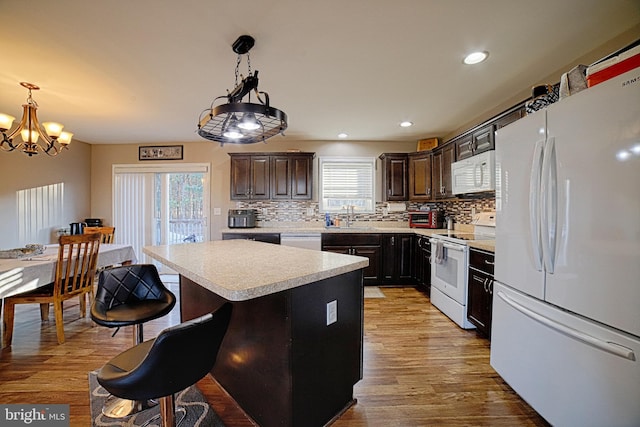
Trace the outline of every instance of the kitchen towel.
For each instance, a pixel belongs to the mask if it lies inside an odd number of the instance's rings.
[[[444,243],[441,241],[436,241],[434,256],[435,261],[437,264],[441,264],[444,262],[445,258]]]

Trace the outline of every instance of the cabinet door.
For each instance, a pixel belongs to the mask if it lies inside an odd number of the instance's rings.
[[[429,293],[430,289],[431,275],[431,261],[430,257],[431,253],[429,238],[425,236],[415,236],[414,253],[415,265],[414,272],[414,276],[417,284],[425,289]]]
[[[382,189],[382,201],[402,201],[407,200],[408,194],[408,187],[407,183],[408,177],[408,159],[406,154],[390,154],[386,153],[380,156],[382,163],[382,176],[383,180]]]
[[[473,133],[473,145],[474,153],[472,154],[477,154],[494,149],[495,147],[494,137],[495,133],[493,123]]]
[[[251,156],[251,199],[258,200],[256,199],[270,199],[270,160],[269,156]]]
[[[496,120],[495,123],[496,130],[500,129],[522,118],[526,115],[524,106],[522,106]]]
[[[354,246],[351,254],[369,258],[369,266],[363,269],[363,283],[366,285],[376,285],[381,283],[381,246]]]
[[[481,333],[486,336],[490,336],[491,312],[491,296],[490,292],[492,284],[492,277],[483,272],[473,269],[469,269],[468,280],[468,289],[467,316],[470,322],[474,324]]]
[[[232,156],[231,158],[230,197],[232,200],[249,199],[251,192],[251,156]]]
[[[312,200],[313,176],[312,172],[313,168],[313,155],[298,156],[294,156],[290,156],[291,184],[291,198],[298,200]]]
[[[409,157],[409,200],[420,201],[427,201],[432,200],[432,157],[431,153],[425,153]]]
[[[291,199],[291,159],[287,156],[273,156],[271,159],[271,181],[270,185],[271,199]]]
[[[436,199],[443,199],[453,197],[452,188],[451,165],[455,160],[455,144],[449,144],[433,153],[433,169],[432,173],[434,184],[434,193]]]
[[[469,157],[473,156],[474,152],[473,135],[468,135],[461,138],[454,143],[457,145],[457,154],[458,152],[457,160],[462,160]]]

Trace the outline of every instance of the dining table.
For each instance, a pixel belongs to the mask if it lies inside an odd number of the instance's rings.
[[[0,258],[0,304],[0,319],[2,314],[3,300],[7,297],[36,289],[47,285],[54,281],[59,248],[58,244],[44,245],[44,251],[37,255],[28,256],[17,258]],[[131,245],[121,244],[100,244],[97,262],[97,269],[120,264],[131,264],[137,261],[135,251]]]

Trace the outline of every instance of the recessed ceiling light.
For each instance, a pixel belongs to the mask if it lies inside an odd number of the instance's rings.
[[[400,126],[403,127],[409,127],[413,125],[413,123],[409,121],[404,121],[400,123]]]
[[[338,138],[339,138],[343,139],[348,137],[348,134],[347,134],[343,132],[344,133],[340,133],[338,134]]]
[[[484,51],[480,52],[474,52],[466,56],[464,60],[464,63],[470,65],[477,64],[486,60],[489,54],[488,52]]]

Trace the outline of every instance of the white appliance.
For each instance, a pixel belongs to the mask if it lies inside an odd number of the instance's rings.
[[[453,163],[451,167],[452,181],[452,192],[455,194],[464,194],[491,191],[495,190],[495,151],[491,150]]]
[[[321,233],[281,233],[281,245],[305,249],[321,250]]]
[[[474,216],[473,221],[476,233],[465,233],[452,231],[445,233],[438,233],[431,236],[431,288],[430,299],[431,303],[463,329],[475,329],[475,325],[468,321],[467,313],[469,250],[467,242],[471,240],[488,240],[494,238],[495,212],[484,212]]]
[[[493,300],[491,364],[512,388],[553,426],[640,426],[640,67],[629,72],[564,99],[499,130],[496,136],[496,222],[495,283]]]

